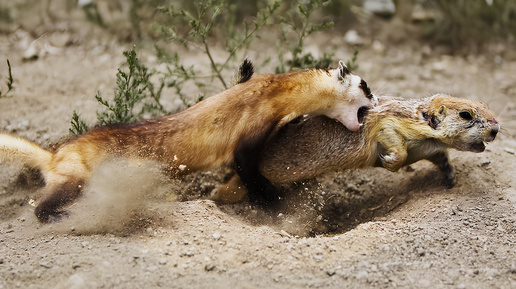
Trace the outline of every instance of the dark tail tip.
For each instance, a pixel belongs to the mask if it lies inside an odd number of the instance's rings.
[[[238,72],[236,84],[244,83],[250,79],[254,73],[254,66],[250,59],[246,57],[239,67]]]

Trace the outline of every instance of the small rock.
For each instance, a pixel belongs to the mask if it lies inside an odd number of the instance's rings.
[[[486,270],[485,275],[488,277],[495,277],[499,275],[499,271],[496,269],[494,268],[490,268]]]
[[[180,254],[181,257],[185,256],[190,257],[194,256],[195,254],[195,248],[190,248],[192,249],[187,250]]]
[[[516,262],[514,262],[511,264],[511,268],[510,271],[512,274],[516,274]],[[0,258],[0,265],[2,261]]]
[[[511,148],[506,147],[505,149],[504,147],[504,151],[510,154],[514,154],[513,155],[515,154],[515,150]]]
[[[369,275],[366,271],[362,271],[358,272],[356,276],[355,275],[356,279],[361,280],[359,279],[364,279],[368,278],[368,274]]]
[[[392,0],[365,0],[363,3],[363,8],[367,11],[376,15],[384,17],[390,17],[394,15],[396,11],[396,7]]]
[[[52,267],[48,262],[41,262],[39,265],[44,268],[49,269]]]
[[[356,30],[351,29],[349,30],[348,30],[344,36],[344,40],[347,44],[352,45],[362,45],[365,43],[364,39],[360,36]]]
[[[381,55],[385,55],[386,53],[386,49],[385,45],[381,42],[377,40],[374,40],[372,44],[372,48],[375,53]]]
[[[79,275],[78,274],[74,274],[70,276],[65,284],[66,284],[66,286],[62,288],[86,288],[86,283],[84,279]]]
[[[153,272],[158,270],[158,267],[156,266],[150,266],[145,269],[149,272]]]

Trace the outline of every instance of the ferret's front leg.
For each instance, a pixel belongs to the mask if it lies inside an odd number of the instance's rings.
[[[227,204],[232,203],[236,203],[241,202],[246,195],[247,195],[247,191],[244,184],[241,180],[239,176],[236,174],[231,177],[231,179],[223,184],[212,190],[211,194],[209,198],[210,199],[217,202]]]
[[[377,137],[377,141],[384,147],[388,154],[380,155],[380,159],[382,166],[391,171],[396,171],[400,169],[404,164],[407,158],[407,146],[404,139],[401,135],[397,133],[395,129],[390,128],[386,128],[379,131]]]

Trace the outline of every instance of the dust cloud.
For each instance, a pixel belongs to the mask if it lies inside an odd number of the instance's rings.
[[[95,169],[84,191],[83,195],[74,205],[69,208],[69,217],[64,219],[61,224],[55,224],[60,228],[73,231],[80,234],[112,233],[116,234],[125,233],[129,230],[134,230],[136,224],[147,216],[146,205],[148,201],[162,198],[169,193],[166,178],[160,169],[158,164],[151,162],[146,162],[140,165],[133,165],[122,159],[113,159],[105,162]]]

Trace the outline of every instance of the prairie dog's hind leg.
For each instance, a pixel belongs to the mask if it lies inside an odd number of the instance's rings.
[[[427,159],[436,165],[445,176],[445,185],[449,188],[451,188],[455,186],[455,173],[452,165],[450,164],[449,159],[448,153],[446,151],[442,151],[428,158]]]

